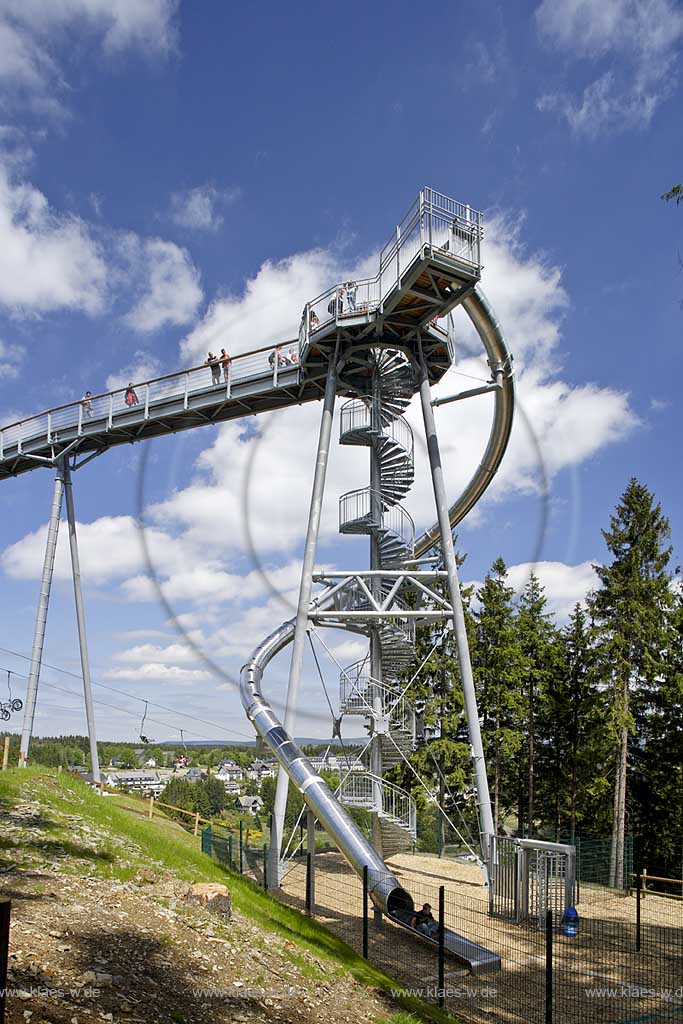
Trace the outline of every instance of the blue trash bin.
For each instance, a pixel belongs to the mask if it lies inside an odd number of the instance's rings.
[[[568,937],[578,937],[579,918],[577,910],[573,907],[567,907],[564,913],[561,926],[561,934]]]

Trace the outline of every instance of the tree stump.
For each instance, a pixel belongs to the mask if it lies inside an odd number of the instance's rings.
[[[209,911],[220,915],[227,919],[231,918],[231,896],[227,887],[219,883],[193,883],[190,888],[185,898],[187,902],[198,905]]]

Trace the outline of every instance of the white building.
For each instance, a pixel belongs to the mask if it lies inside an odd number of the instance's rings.
[[[219,778],[241,783],[244,777],[244,772],[242,768],[232,760],[225,760],[218,763],[216,777]]]
[[[247,770],[247,778],[255,781],[260,782],[265,778],[274,778],[276,774],[277,764],[278,763],[256,759],[254,759]]]
[[[103,773],[103,781],[108,787],[124,789],[131,792],[136,792],[146,796],[151,795],[158,797],[165,787],[170,776],[171,772],[148,769],[129,769],[118,771],[107,771]]]

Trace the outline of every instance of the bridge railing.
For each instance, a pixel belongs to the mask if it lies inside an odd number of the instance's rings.
[[[379,270],[375,277],[356,281],[347,280],[336,284],[304,306],[299,332],[300,348],[305,348],[314,334],[334,321],[337,325],[346,318],[377,312],[386,298],[400,282],[407,269],[427,248],[465,264],[478,274],[481,264],[482,214],[478,211],[429,188],[425,188],[410,208],[380,253]]]
[[[61,434],[67,434],[69,438],[98,433],[112,429],[117,422],[126,423],[151,418],[159,408],[175,398],[182,408],[189,408],[191,397],[201,393],[212,394],[230,400],[234,386],[252,380],[262,380],[265,387],[277,386],[279,376],[298,365],[298,353],[295,341],[281,346],[264,348],[232,357],[225,364],[219,361],[212,366],[204,364],[141,382],[133,382],[128,386],[84,397],[29,418],[0,428],[0,460],[15,452],[21,453],[25,444],[58,443]]]

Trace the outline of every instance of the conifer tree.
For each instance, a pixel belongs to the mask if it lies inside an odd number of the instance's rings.
[[[666,877],[680,877],[683,836],[683,592],[679,570],[669,618],[668,643],[661,680],[652,698],[647,715],[642,723],[633,774],[630,822],[639,834],[642,860],[645,866]]]
[[[518,636],[512,599],[514,591],[507,583],[507,570],[503,559],[497,558],[478,593],[479,608],[474,612],[475,634],[473,657],[473,668],[480,716],[482,721],[482,735],[492,795],[494,826],[497,832],[516,796],[516,788],[510,784],[514,774],[514,760],[521,746],[520,724],[523,713],[522,679],[524,663],[523,655]]]
[[[600,670],[608,695],[606,725],[614,756],[614,773],[610,884],[619,887],[623,885],[624,849],[629,763],[629,740],[647,717],[666,672],[667,633],[673,598],[668,567],[672,548],[666,543],[670,534],[669,524],[653,494],[632,477],[603,535],[612,560],[610,564],[593,566],[601,584],[590,597],[589,606],[595,624]]]
[[[570,842],[574,842],[578,826],[586,819],[593,829],[598,818],[596,810],[603,802],[609,783],[604,770],[604,752],[601,740],[604,703],[598,684],[594,666],[594,654],[586,611],[577,603],[565,628],[559,632],[554,645],[553,667],[542,704],[543,715],[539,730],[541,743],[540,762],[543,783],[542,798],[544,820],[553,825],[556,841],[567,831]]]
[[[553,662],[557,649],[555,643],[555,630],[551,615],[546,610],[547,601],[544,589],[536,575],[532,571],[520,599],[516,621],[523,658],[523,716],[518,781],[518,818],[520,834],[524,834],[525,811],[529,835],[533,835],[535,830],[535,801],[537,754],[537,719],[542,709],[553,673]]]

